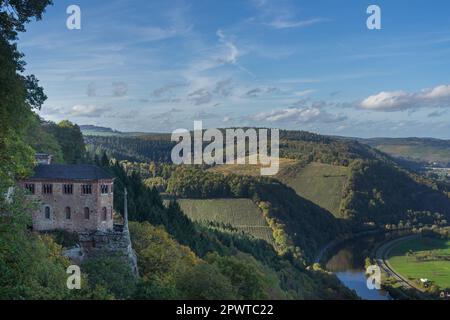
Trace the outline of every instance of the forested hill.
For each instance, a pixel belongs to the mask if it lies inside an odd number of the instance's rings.
[[[403,167],[391,156],[358,141],[324,136],[302,131],[281,131],[280,132],[280,157],[297,160],[297,164],[285,168],[274,178],[284,181],[289,177],[295,177],[301,174],[303,168],[312,163],[321,163],[333,166],[343,166],[349,169],[342,188],[341,199],[335,216],[361,223],[374,223],[380,226],[417,223],[426,212],[432,215],[438,214],[435,223],[442,223],[449,219],[450,209],[449,190],[445,187],[412,172]],[[139,137],[105,137],[91,136],[86,139],[90,151],[99,153],[105,151],[114,158],[140,163],[154,163],[159,164],[170,163],[170,152],[174,144],[167,136],[147,134]],[[171,172],[167,169],[165,174],[160,177],[157,185],[164,189]],[[324,189],[324,195],[326,186],[318,186]]]

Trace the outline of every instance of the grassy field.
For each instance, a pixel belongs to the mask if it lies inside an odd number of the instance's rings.
[[[408,159],[419,161],[435,162],[442,162],[446,163],[450,162],[450,148],[439,148],[434,146],[420,145],[393,145],[377,145],[376,148],[384,152],[396,157],[402,157]]]
[[[391,250],[388,261],[395,271],[412,280],[425,278],[431,281],[440,288],[450,288],[450,240],[442,240],[427,238],[420,238],[400,243]]]
[[[428,138],[372,138],[370,139],[360,139],[360,142],[367,144],[393,156],[405,158],[410,160],[431,162],[450,163],[450,140],[444,140]]]
[[[235,164],[230,165],[220,165],[210,168],[209,171],[225,174],[225,175],[230,174],[244,175],[255,176],[260,176],[261,172],[260,170],[261,166],[259,165],[241,164],[243,165]],[[299,161],[291,159],[279,158],[279,164],[280,170],[293,165]],[[249,162],[246,160],[247,164]]]
[[[260,209],[249,199],[179,199],[177,200],[185,214],[189,216],[192,220],[200,222],[211,221],[230,225],[237,230],[250,235],[256,238],[265,240],[272,244],[273,242],[272,231],[265,220]]]
[[[302,168],[288,172],[281,173],[279,177],[280,180],[295,190],[297,194],[311,201],[334,214],[335,216],[339,216],[339,211],[344,185],[348,177],[348,167],[336,166],[318,163],[311,163]]]

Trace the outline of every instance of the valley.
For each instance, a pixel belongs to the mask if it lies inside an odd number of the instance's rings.
[[[449,4],[413,4],[405,16],[404,5],[392,2],[366,6],[349,4],[262,0],[234,1],[137,1],[132,7],[124,1],[66,3],[52,0],[0,0],[0,300],[129,300],[152,301],[166,313],[212,318],[219,300],[240,302],[223,306],[228,313],[258,313],[257,301],[302,300],[450,300],[450,159],[449,120],[450,86],[446,79],[449,41],[444,34]],[[289,310],[273,302],[275,317]],[[190,304],[213,299],[213,305]],[[171,309],[158,301],[173,301]]]
[[[127,147],[135,145],[140,147],[130,152],[137,157],[128,158],[125,163],[129,173],[138,172],[150,181],[157,181],[162,191],[175,196],[182,211],[191,219],[209,229],[263,240],[275,248],[278,254],[290,253],[308,263],[319,249],[331,241],[365,230],[401,230],[405,228],[422,228],[426,226],[442,226],[447,224],[450,201],[446,194],[446,190],[431,178],[409,170],[389,156],[370,147],[355,141],[342,140],[303,132],[281,131],[280,172],[272,178],[260,178],[260,165],[221,165],[187,168],[169,167],[159,160],[165,158],[167,136],[148,134],[132,138],[135,142]],[[360,272],[370,247],[365,239],[359,253],[354,253],[359,257],[354,267],[345,270],[333,263],[326,266],[351,288],[355,280],[364,286],[365,274]],[[89,136],[87,140],[89,148],[98,152],[106,151],[110,156],[124,158],[126,150],[121,147],[128,137],[101,137]],[[390,297],[386,293],[366,295],[363,290],[362,297],[385,299]],[[353,249],[346,248],[339,252],[333,261],[340,261],[338,257]],[[142,166],[142,162],[131,162],[133,158],[150,163],[150,167]]]

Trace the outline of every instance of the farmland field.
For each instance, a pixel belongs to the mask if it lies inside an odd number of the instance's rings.
[[[279,177],[281,181],[295,190],[297,194],[311,201],[329,211],[335,216],[339,216],[339,211],[343,189],[348,177],[348,167],[337,166],[319,163],[312,163],[296,170],[292,170],[288,172],[281,173]]]
[[[273,244],[272,231],[265,220],[260,209],[249,199],[178,199],[177,201],[185,214],[195,221],[202,222],[217,222],[230,225],[234,228],[247,234],[251,235],[256,238],[265,240]]]
[[[426,238],[420,238],[400,243],[391,249],[388,261],[395,271],[409,279],[419,280],[417,279],[425,278],[431,281],[440,288],[450,288],[450,240],[446,240]]]
[[[432,162],[439,162],[445,164],[450,162],[450,140],[443,140],[428,138],[373,138],[371,139],[360,139],[360,141],[395,157],[399,157],[415,161]]]
[[[439,148],[431,146],[421,145],[377,145],[376,148],[395,157],[401,157],[412,160],[421,161],[434,162],[434,161],[447,163],[450,162],[450,148]]]

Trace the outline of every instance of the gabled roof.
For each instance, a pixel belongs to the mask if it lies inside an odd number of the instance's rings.
[[[84,165],[86,164],[74,165],[51,164],[47,165],[39,165],[35,167],[34,171],[34,175],[27,180],[104,180],[113,179],[114,177],[101,168],[93,165]]]

